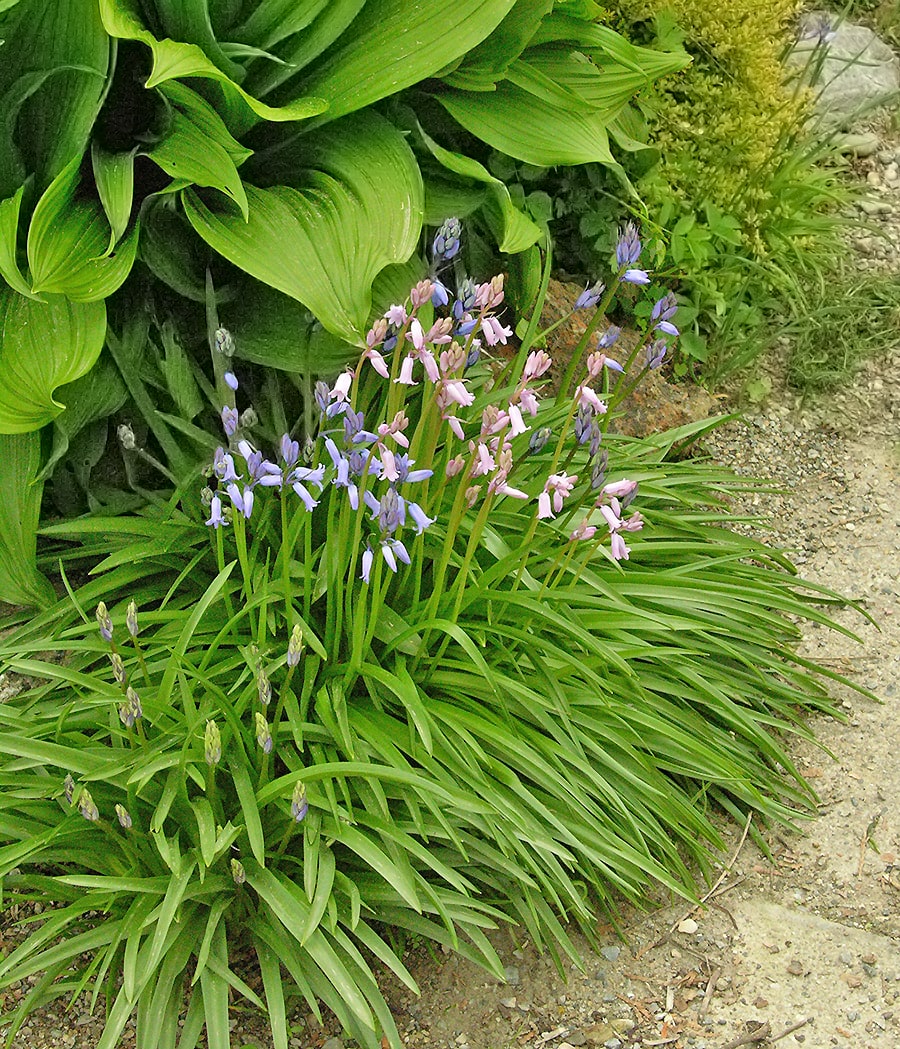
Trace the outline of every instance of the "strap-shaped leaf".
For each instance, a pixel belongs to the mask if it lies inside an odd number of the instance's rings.
[[[27,240],[27,253],[35,292],[61,294],[79,302],[91,302],[106,298],[122,284],[132,267],[136,253],[138,227],[109,254],[109,224],[99,202],[75,198],[79,182],[80,157],[75,157],[57,176],[39,200],[32,217]]]
[[[386,265],[407,260],[417,245],[423,210],[423,187],[418,165],[401,132],[374,112],[358,114],[303,137],[299,146],[307,168],[297,173],[295,187],[283,185],[264,190],[248,185],[249,221],[245,223],[234,207],[213,211],[192,190],[184,193],[185,211],[193,226],[211,247],[246,272],[306,305],[325,328],[349,342],[361,344],[369,313],[372,281]]]
[[[40,436],[36,433],[10,435],[0,433],[0,486],[5,494],[0,503],[0,586],[0,601],[14,604],[48,606],[55,598],[53,589],[35,566],[36,537],[43,484],[35,481],[40,465]]]
[[[128,225],[132,209],[134,184],[133,180],[134,150],[113,153],[103,149],[95,142],[92,146],[91,156],[94,177],[101,203],[110,226],[111,232],[107,251],[111,251],[124,234]]]
[[[46,303],[29,300],[8,289],[0,288],[0,433],[22,433],[38,429],[53,419],[66,407],[54,399],[53,394],[58,386],[71,382],[90,370],[100,354],[106,328],[106,316],[104,303],[79,303],[48,295]]]
[[[101,16],[107,32],[115,38],[139,41],[151,49],[153,60],[151,73],[145,85],[149,90],[170,80],[188,77],[198,77],[215,80],[221,83],[227,92],[240,98],[257,116],[269,121],[289,121],[303,119],[321,113],[328,105],[319,97],[300,98],[283,107],[271,107],[251,96],[215,65],[198,45],[167,39],[158,40],[141,23],[133,0],[99,0]]]

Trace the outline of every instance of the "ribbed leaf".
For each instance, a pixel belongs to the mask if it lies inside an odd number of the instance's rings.
[[[88,371],[98,358],[103,344],[106,325],[105,306],[101,303],[79,303],[48,295],[46,303],[29,300],[8,289],[0,289],[0,433],[21,433],[40,428],[61,412],[65,406],[54,399],[53,394],[57,387],[73,381]]]
[[[35,567],[36,534],[38,525],[43,484],[36,481],[40,463],[40,436],[36,433],[24,434],[0,434],[0,488],[5,493],[0,505],[0,601],[14,604],[47,606],[55,600],[53,589]]]
[[[513,8],[491,35],[468,53],[458,67],[442,78],[448,85],[465,90],[492,90],[497,80],[502,78],[510,63],[519,57],[546,16],[553,7],[553,0],[517,0]]]
[[[20,187],[13,196],[0,202],[0,274],[13,289],[22,295],[33,297],[30,286],[19,270],[17,259],[17,236],[19,215],[24,187]]]
[[[91,156],[95,182],[102,206],[109,223],[111,232],[107,250],[111,251],[124,234],[130,218],[133,200],[133,183],[134,151],[112,153],[103,149],[95,142],[92,146]]]
[[[121,285],[130,271],[136,254],[138,226],[110,255],[109,250],[109,225],[99,202],[77,198],[80,158],[74,158],[59,174],[40,199],[33,214],[27,241],[27,252],[35,292],[61,294],[78,302],[91,302],[106,298]]]
[[[493,205],[486,213],[486,217],[498,242],[499,250],[506,253],[515,253],[523,251],[541,239],[542,231],[532,220],[516,207],[505,184],[493,176],[484,166],[474,159],[443,148],[420,129],[422,138],[432,155],[446,168],[456,174],[488,185]]]
[[[311,67],[304,82],[308,91],[325,99],[329,108],[318,122],[329,121],[377,101],[438,73],[487,37],[514,6],[515,0],[459,0],[436,11],[433,4],[424,0],[380,0],[367,3],[340,38],[339,46],[318,65]]]
[[[23,0],[5,20],[0,75],[0,112],[4,113],[0,133],[0,199],[13,193],[28,173],[35,173],[38,190],[42,190],[73,157],[81,157],[101,103],[109,61],[109,40],[100,20],[96,0]]]
[[[236,40],[267,50],[272,48],[281,41],[306,28],[328,4],[330,0],[260,0],[253,7],[245,21],[239,26],[230,31],[229,36]]]
[[[201,48],[194,44],[180,42],[170,39],[157,40],[142,24],[135,11],[135,4],[130,0],[99,0],[101,16],[107,32],[115,38],[139,41],[151,49],[153,58],[152,71],[145,85],[149,90],[172,79],[191,77],[212,79],[222,84],[226,92],[241,99],[257,116],[270,121],[289,121],[307,118],[322,112],[328,104],[320,98],[308,97],[294,100],[289,105],[279,108],[270,107],[249,95],[210,60]]]
[[[492,93],[476,93],[450,90],[435,97],[462,126],[492,147],[520,160],[538,166],[572,165],[595,162],[610,164],[615,162],[609,150],[605,118],[588,109],[563,108],[505,80]]]
[[[294,185],[264,189],[248,186],[249,221],[245,223],[235,209],[213,211],[192,191],[184,194],[185,210],[194,228],[216,251],[253,276],[305,304],[325,328],[349,342],[360,344],[368,320],[373,280],[386,265],[407,259],[417,244],[423,209],[423,189],[418,165],[402,134],[383,118],[366,112],[302,138],[302,153],[307,169],[298,172]]]

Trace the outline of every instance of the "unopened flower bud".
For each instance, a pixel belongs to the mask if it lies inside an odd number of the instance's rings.
[[[303,780],[297,782],[293,792],[291,806],[291,814],[293,819],[299,823],[304,819],[308,811],[308,803],[305,786]]]
[[[608,462],[608,452],[604,449],[597,458],[592,467],[591,476],[591,489],[596,491],[602,487],[606,478]]]
[[[452,478],[461,472],[465,464],[465,460],[463,456],[457,455],[448,462],[445,471],[447,477]]]
[[[417,308],[430,300],[434,291],[434,286],[431,280],[425,279],[417,283],[410,292],[410,300],[414,308]]]
[[[75,784],[73,777],[67,773],[64,782],[64,793],[68,804],[72,805],[74,796]]]
[[[252,406],[249,406],[240,416],[240,423],[243,428],[252,428],[258,425],[259,419],[258,414]]]
[[[482,486],[478,485],[467,488],[465,495],[466,502],[468,507],[472,508],[477,500],[479,494]]]
[[[231,333],[223,327],[219,327],[216,331],[214,337],[214,345],[217,352],[228,358],[232,357],[234,353],[234,342]]]
[[[126,674],[122,658],[117,652],[111,652],[109,656],[115,680],[123,688],[126,683]]]
[[[78,804],[79,812],[84,818],[90,822],[95,822],[99,820],[99,812],[88,789],[84,787],[80,794]]]
[[[462,229],[460,221],[457,217],[446,218],[438,230],[433,241],[432,247],[433,259],[435,263],[454,258],[460,248],[460,240]]]
[[[546,445],[552,435],[552,431],[545,426],[534,431],[529,441],[528,452],[531,454],[535,454],[541,451]]]
[[[130,424],[124,423],[117,426],[117,436],[122,447],[126,451],[134,451],[136,448],[136,438],[133,429]]]
[[[272,688],[271,683],[264,669],[260,667],[257,672],[257,686],[259,699],[263,706],[268,706],[272,698]]]
[[[102,600],[97,606],[95,614],[101,636],[105,641],[110,642],[113,636],[113,624],[108,612],[107,606]]]
[[[295,624],[290,637],[287,652],[286,662],[288,667],[294,667],[298,665],[305,647],[303,640],[302,630],[299,624]]]
[[[270,754],[273,747],[273,740],[270,728],[264,715],[257,711],[254,716],[255,720],[256,734],[257,743],[262,749],[265,754]]]
[[[227,387],[234,392],[239,388],[239,381],[234,373],[227,370],[223,375],[223,379]]]
[[[213,766],[217,765],[221,759],[222,753],[220,733],[215,721],[207,721],[206,725],[204,741],[205,745],[205,759],[208,765]]]
[[[246,881],[246,874],[242,864],[237,858],[232,858],[230,862],[232,875],[234,881],[236,885],[243,885]]]
[[[132,728],[135,721],[134,715],[129,704],[127,703],[123,703],[119,705],[118,710],[119,717],[123,725],[127,728]]]
[[[133,598],[127,606],[126,615],[126,626],[130,635],[135,638],[139,631],[137,612],[137,607]]]
[[[130,685],[126,692],[126,697],[132,716],[135,721],[141,718],[143,713],[141,702],[137,693]]]
[[[120,826],[125,829],[131,829],[133,824],[131,815],[123,805],[117,803],[115,806],[115,810]]]

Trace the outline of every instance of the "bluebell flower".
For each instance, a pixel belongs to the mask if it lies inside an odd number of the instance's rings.
[[[239,423],[239,416],[236,408],[226,406],[222,408],[221,417],[223,428],[226,436],[231,437],[236,433]]]
[[[636,226],[630,222],[625,225],[620,234],[615,253],[617,266],[621,269],[622,267],[631,266],[638,261],[641,253],[641,245]]]
[[[424,511],[417,503],[411,501],[406,503],[406,507],[413,522],[416,526],[417,530],[417,534],[420,534],[433,523],[436,519],[429,518]]]
[[[437,308],[448,305],[449,301],[449,291],[441,281],[434,279],[433,282],[434,290],[431,297],[432,305]]]
[[[247,519],[251,517],[254,501],[254,494],[251,487],[245,486],[241,492],[236,483],[232,482],[227,485],[226,491],[235,509]]]
[[[480,360],[481,352],[480,345],[477,344],[472,346],[467,356],[465,367],[468,369],[474,366]]]
[[[378,435],[364,429],[364,416],[362,411],[354,412],[348,408],[344,416],[344,423],[345,439],[348,444],[354,443],[373,442],[378,440]]]
[[[602,439],[602,432],[595,419],[591,424],[589,443],[589,454],[592,459],[598,455]]]
[[[649,285],[650,281],[649,273],[641,269],[633,269],[628,269],[620,276],[620,281],[638,285]]]
[[[467,313],[471,312],[475,306],[477,291],[477,283],[467,276],[461,283],[458,290],[457,296],[452,309],[453,315],[457,321],[461,321]]]
[[[667,345],[664,339],[658,339],[647,346],[645,351],[646,359],[646,366],[652,370],[659,368],[663,362],[665,358],[667,350]]]
[[[367,546],[363,552],[361,560],[361,579],[368,584],[373,563],[374,557],[373,551]]]
[[[287,433],[282,436],[280,444],[280,450],[282,459],[286,467],[291,468],[298,462],[300,454],[300,449],[299,442],[291,439]]]
[[[589,439],[591,434],[591,428],[594,422],[594,410],[588,405],[579,408],[575,415],[574,424],[574,432],[577,444],[582,445],[586,443]]]
[[[321,414],[325,416],[330,402],[330,386],[325,382],[320,380],[315,383],[314,390],[314,398]]]
[[[598,303],[605,290],[605,283],[598,281],[594,284],[586,288],[576,299],[573,308],[575,310],[587,309],[595,307]]]
[[[223,376],[224,382],[232,391],[236,391],[239,385],[238,380],[234,373],[226,371]]]
[[[115,806],[115,810],[118,821],[121,827],[127,830],[132,828],[133,823],[131,815],[123,805],[117,803]]]
[[[603,349],[611,347],[617,340],[621,333],[621,328],[615,325],[609,325],[607,329],[601,334],[598,340],[598,348]],[[620,365],[618,371],[622,371]]]
[[[395,333],[388,336],[383,343],[383,350],[385,355],[389,354],[396,348],[398,340],[398,335]]]
[[[308,802],[305,787],[303,781],[298,781],[293,792],[291,806],[291,811],[292,819],[296,822],[302,822],[308,811]]]
[[[394,489],[390,488],[379,500],[378,521],[382,532],[389,534],[394,532],[403,524],[405,515],[403,502]]]
[[[399,453],[394,455],[394,460],[398,475],[397,484],[410,483],[417,483],[425,480],[433,476],[433,470],[410,470],[415,462],[410,460],[407,453]]]
[[[464,337],[472,333],[477,325],[478,320],[467,315],[464,320],[460,321],[457,326],[456,333],[457,334]]]
[[[238,480],[238,476],[235,469],[234,460],[232,455],[220,446],[216,448],[213,459],[213,473],[219,480],[225,482]]]
[[[528,453],[535,454],[541,451],[550,439],[552,432],[548,427],[541,427],[533,432],[529,440]]]
[[[221,498],[217,493],[212,496],[210,507],[210,517],[205,522],[206,525],[214,528],[218,528],[227,523],[226,522],[222,512],[222,503]]]
[[[439,228],[433,240],[432,249],[433,260],[436,264],[441,261],[449,261],[460,251],[460,238],[462,229],[460,221],[457,217],[446,218]]]

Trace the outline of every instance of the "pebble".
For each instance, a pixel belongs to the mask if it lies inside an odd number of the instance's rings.
[[[616,945],[602,947],[600,952],[602,957],[609,962],[616,962],[620,956],[621,952],[621,948]]]
[[[506,983],[512,986],[517,986],[520,982],[520,974],[518,966],[507,966],[504,970],[504,974]]]
[[[334,1037],[330,1037],[322,1044],[322,1049],[344,1049],[344,1043],[340,1038]]]

